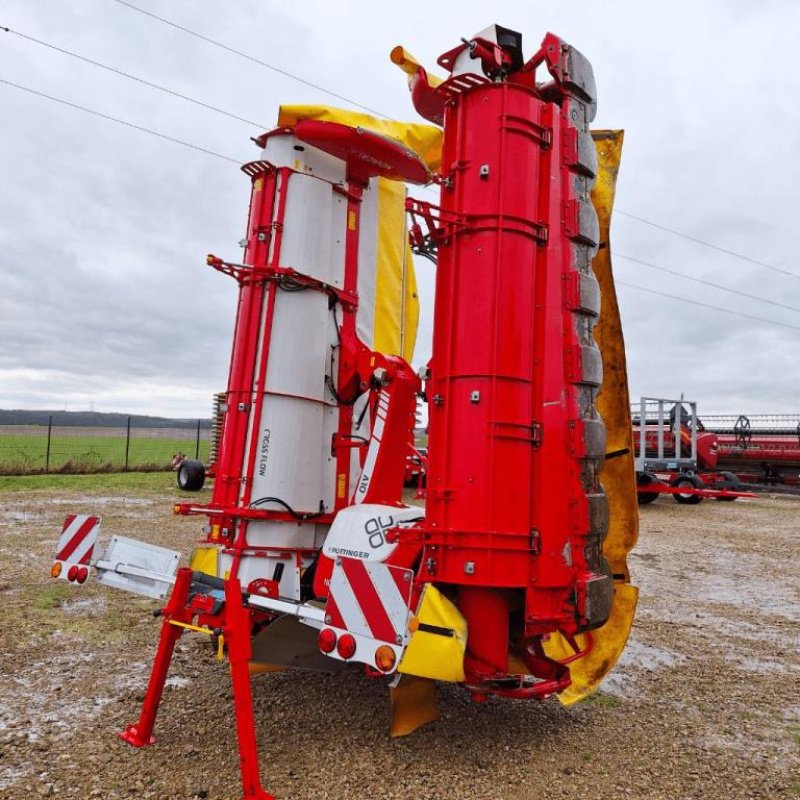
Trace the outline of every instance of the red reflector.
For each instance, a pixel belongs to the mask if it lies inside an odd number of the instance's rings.
[[[320,650],[324,653],[331,653],[336,648],[337,638],[335,631],[329,628],[321,629],[318,639],[318,645]]]
[[[354,656],[356,649],[356,640],[350,633],[345,633],[339,639],[337,645],[337,651],[340,656],[341,657],[346,660],[350,659]]]
[[[68,580],[71,582],[75,581],[77,579],[79,567],[73,564],[69,569],[67,575]]]
[[[78,568],[76,579],[79,584],[83,584],[86,580],[88,576],[88,568],[84,566]]]

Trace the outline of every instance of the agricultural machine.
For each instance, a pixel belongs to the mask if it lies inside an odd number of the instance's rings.
[[[742,483],[796,486],[800,484],[800,415],[780,414],[763,414],[741,415],[705,415],[700,425],[700,429],[717,437],[717,465],[736,472]]]
[[[755,484],[782,484],[794,486],[800,483],[800,418],[792,415],[714,415],[698,418],[696,402],[643,397],[632,409],[636,471],[639,504],[650,504],[661,494],[671,494],[678,503],[697,504],[705,498],[731,501],[743,496],[753,497],[753,493],[743,490]]]
[[[699,504],[705,497],[724,501],[732,501],[741,496],[754,496],[741,490],[739,479],[733,472],[718,469],[718,440],[715,434],[705,431],[697,416],[697,403],[692,401],[642,397],[638,405],[632,408],[635,460],[637,479],[638,503],[644,505],[654,502],[661,494],[670,494],[677,503],[690,505]]]
[[[102,583],[169,600],[160,612],[160,638],[140,718],[119,735],[136,748],[151,744],[156,714],[176,641],[190,630],[209,636],[229,662],[245,799],[270,797],[260,785],[250,674],[270,668],[358,669],[390,686],[393,735],[405,734],[436,717],[435,681],[458,682],[477,703],[491,696],[575,702],[595,690],[625,647],[637,599],[625,560],[638,532],[624,348],[611,271],[608,230],[622,139],[620,131],[588,131],[597,106],[591,65],[579,52],[550,33],[527,60],[519,33],[494,25],[439,57],[446,78],[433,77],[402,47],[391,58],[407,75],[414,107],[429,124],[397,123],[323,107],[283,107],[276,128],[258,137],[259,157],[242,168],[252,187],[245,253],[240,263],[209,255],[208,265],[238,282],[239,294],[228,385],[221,407],[221,433],[209,503],[176,503],[175,513],[206,518],[206,539],[182,568],[176,551],[117,537],[95,558],[99,519],[74,515],[65,522],[52,575],[81,584],[94,566]],[[417,316],[409,246],[437,263],[432,359],[420,377],[409,367]],[[403,503],[402,488],[417,395],[424,391],[429,407],[426,508]],[[433,184],[440,190],[438,203],[406,197],[404,184]]]

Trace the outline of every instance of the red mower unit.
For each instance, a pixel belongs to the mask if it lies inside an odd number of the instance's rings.
[[[272,797],[261,787],[250,675],[264,668],[356,669],[390,684],[394,734],[406,734],[436,716],[435,681],[459,682],[476,702],[489,698],[578,700],[595,690],[624,647],[637,601],[624,558],[637,537],[631,450],[622,446],[604,488],[607,431],[596,405],[601,388],[617,414],[613,441],[630,441],[627,390],[607,238],[621,134],[602,131],[597,149],[589,129],[596,107],[595,79],[586,57],[551,33],[528,58],[519,33],[493,25],[439,57],[446,78],[434,78],[400,47],[391,57],[408,75],[414,107],[431,125],[395,123],[322,107],[282,109],[280,126],[258,138],[259,157],[242,168],[252,187],[245,253],[241,263],[209,255],[207,264],[238,283],[239,297],[227,391],[220,402],[220,435],[210,502],[176,504],[175,513],[205,518],[206,541],[177,572],[178,553],[116,537],[94,564],[102,581],[158,598],[171,591],[161,614],[161,635],[140,718],[119,735],[136,748],[152,744],[155,720],[175,643],[189,631],[209,636],[229,663],[245,800]],[[437,263],[432,362],[422,378],[429,408],[429,442],[425,454],[408,450],[421,382],[401,353],[379,346],[379,332],[401,325],[396,307],[380,301],[391,276],[405,275],[408,243]],[[55,572],[78,575],[93,562],[86,544],[70,545],[72,534],[97,538],[96,518],[75,519],[66,527]],[[424,509],[401,500],[409,453],[426,463],[427,503]],[[402,183],[437,185],[437,203],[406,198]],[[600,352],[593,331],[604,324],[610,356]]]

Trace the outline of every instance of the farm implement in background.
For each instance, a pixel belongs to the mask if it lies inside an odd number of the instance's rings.
[[[697,416],[697,403],[693,401],[642,397],[637,405],[633,405],[633,433],[638,499],[640,505],[652,503],[662,494],[669,494],[680,504],[694,505],[706,498],[732,502],[740,497],[756,497],[753,493],[744,490],[737,475],[729,471],[718,469],[719,457],[718,453],[719,441],[717,435],[706,430]]]
[[[205,540],[182,569],[176,552],[117,538],[92,562],[99,521],[75,517],[66,525],[52,574],[80,585],[93,563],[102,582],[168,600],[160,612],[160,638],[140,718],[119,735],[134,747],[152,745],[156,715],[175,645],[189,631],[210,636],[230,666],[244,799],[270,798],[261,785],[251,691],[251,673],[290,667],[331,671],[352,667],[389,684],[393,735],[402,735],[437,717],[435,681],[458,682],[477,703],[492,697],[576,702],[595,690],[625,647],[637,600],[625,559],[638,534],[624,347],[611,269],[608,233],[623,134],[589,130],[597,104],[593,71],[586,57],[551,33],[528,59],[519,33],[493,25],[438,58],[446,78],[432,76],[402,47],[391,58],[406,73],[415,109],[431,124],[399,123],[325,107],[282,106],[276,128],[258,137],[259,156],[242,167],[252,186],[245,252],[241,263],[210,254],[208,265],[237,282],[239,293],[228,386],[219,403],[219,436],[210,502],[178,502],[174,513],[206,518]],[[418,314],[410,248],[437,262],[432,359],[420,377],[410,367]],[[401,502],[418,395],[428,399],[429,433],[426,460],[427,502],[425,510]],[[407,197],[404,184],[434,184],[440,190],[437,203]]]
[[[784,485],[788,487],[800,487],[800,414],[742,414],[738,415],[704,415],[701,421],[702,429],[717,436],[717,462],[720,467],[737,472],[740,482],[769,486]]]

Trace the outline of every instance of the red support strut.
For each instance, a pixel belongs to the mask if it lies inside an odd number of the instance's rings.
[[[172,620],[187,623],[191,621],[192,615],[187,606],[192,577],[192,569],[183,568],[178,571],[175,584],[166,607],[162,611],[164,619],[156,654],[140,716],[137,723],[128,725],[118,736],[132,746],[141,747],[155,743],[153,731],[158,708],[176,643],[180,638],[184,630],[181,626],[172,624]]]
[[[249,662],[251,658],[251,623],[250,612],[244,607],[240,582],[236,579],[228,579],[225,584],[225,596],[226,604],[224,633],[231,669],[231,676],[243,789],[243,800],[275,800],[274,796],[266,792],[261,785],[249,669]]]

